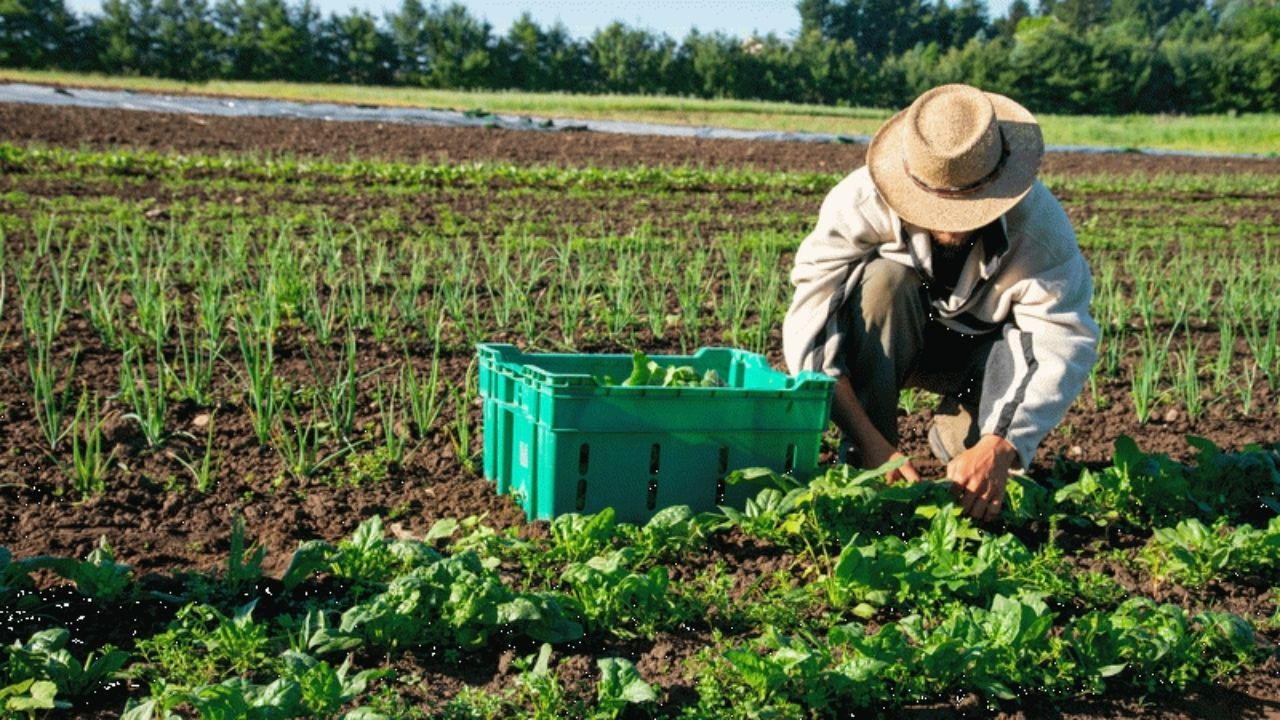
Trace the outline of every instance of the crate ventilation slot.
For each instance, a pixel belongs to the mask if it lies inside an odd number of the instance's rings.
[[[647,509],[652,510],[656,509],[656,505],[658,490],[658,474],[660,469],[661,449],[660,444],[655,443],[651,447],[649,470],[649,477],[647,497]]]

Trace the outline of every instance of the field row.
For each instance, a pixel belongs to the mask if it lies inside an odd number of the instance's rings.
[[[1116,464],[1051,491],[1020,480],[999,531],[977,527],[953,505],[943,484],[885,485],[882,470],[859,472],[840,466],[802,486],[788,476],[742,471],[729,479],[764,486],[745,509],[693,515],[686,506],[665,509],[644,526],[614,523],[613,512],[558,517],[540,537],[494,529],[478,517],[440,519],[420,538],[396,538],[375,515],[340,542],[310,541],[298,546],[279,581],[262,576],[266,549],[247,538],[243,519],[235,515],[222,571],[159,586],[119,562],[105,538],[85,559],[39,556],[16,560],[0,546],[0,591],[16,641],[0,664],[0,698],[13,710],[112,704],[131,720],[166,718],[183,709],[209,719],[256,712],[278,717],[619,717],[630,707],[668,717],[794,716],[910,706],[968,694],[986,708],[1046,707],[1079,695],[1136,691],[1160,696],[1217,681],[1266,659],[1280,624],[1280,587],[1273,587],[1280,545],[1280,451],[1231,454],[1203,444],[1196,463],[1184,466],[1122,443]],[[454,672],[483,671],[507,647],[497,685],[414,702],[414,679],[400,676],[384,660],[402,654],[439,656]],[[56,625],[36,610],[58,593],[35,591],[30,575],[49,570],[76,588],[53,615]],[[627,658],[635,641],[652,643],[682,632],[703,636],[666,657]],[[1132,552],[1103,551],[1092,527],[1151,535]],[[729,553],[734,546],[773,549],[751,562],[755,580],[743,585]],[[1226,586],[1232,596],[1263,603],[1232,613],[1212,599]],[[94,625],[94,616],[129,608],[115,623]],[[1115,579],[1133,571],[1150,579],[1130,587]],[[1177,603],[1162,600],[1174,586],[1192,591]],[[87,639],[96,650],[86,658],[70,652]]]
[[[414,443],[443,428],[464,460],[473,456],[476,430],[462,408],[476,392],[467,378],[440,372],[439,358],[467,356],[476,342],[508,339],[536,349],[692,348],[723,343],[777,356],[779,327],[791,292],[785,277],[794,245],[805,230],[800,208],[817,202],[820,177],[745,172],[581,170],[280,161],[260,166],[246,159],[6,148],[8,220],[0,292],[10,367],[5,402],[26,407],[48,450],[61,453],[79,492],[100,487],[111,463],[98,426],[113,410],[134,420],[147,447],[161,447],[174,432],[171,407],[243,407],[260,448],[275,448],[288,473],[311,478],[359,445],[381,447],[387,461],[398,463]],[[1277,241],[1266,227],[1243,224],[1226,229],[1201,220],[1248,201],[1259,223],[1270,222],[1272,178],[1173,178],[1152,181],[1147,198],[1191,184],[1193,194],[1231,186],[1233,198],[1200,201],[1148,230],[1166,237],[1164,248],[1136,240],[1123,251],[1104,250],[1117,232],[1092,214],[1079,225],[1097,277],[1094,311],[1103,331],[1100,354],[1081,411],[1125,405],[1140,425],[1174,410],[1193,423],[1209,413],[1225,419],[1275,416],[1280,378],[1279,299],[1255,288],[1280,284]],[[537,230],[508,231],[494,208],[528,208],[532,186],[561,184],[561,207],[621,194],[634,223],[660,225],[673,205],[713,200],[736,207],[726,234],[672,236],[654,228],[584,238],[556,207],[537,214]],[[1069,212],[1117,195],[1115,188],[1088,177],[1066,181]],[[363,209],[381,195],[380,221],[336,224],[326,217],[347,191]],[[181,473],[203,488],[216,461],[212,423],[198,464],[186,458]],[[248,190],[261,181],[273,186],[249,208],[209,197]],[[356,192],[355,179],[409,177],[404,186]],[[432,216],[408,227],[386,210],[410,211],[431,206]],[[398,346],[374,364],[357,360],[367,344]],[[287,187],[294,197],[280,207],[272,195]],[[448,221],[467,212],[479,220]]]

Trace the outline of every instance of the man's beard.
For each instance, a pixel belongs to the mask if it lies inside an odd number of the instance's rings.
[[[959,260],[967,256],[967,255],[977,240],[976,236],[968,239],[957,245],[945,245],[934,240],[932,243],[932,252],[935,259],[947,262]]]

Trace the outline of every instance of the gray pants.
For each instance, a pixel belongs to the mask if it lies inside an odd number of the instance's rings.
[[[966,335],[947,328],[931,318],[932,310],[915,269],[889,260],[874,258],[867,263],[859,286],[846,302],[844,311],[849,313],[844,348],[844,366],[859,401],[874,425],[889,442],[896,445],[898,441],[897,414],[900,389],[916,387],[955,398],[965,405],[978,406],[987,359],[1001,332],[992,332],[981,335]]]

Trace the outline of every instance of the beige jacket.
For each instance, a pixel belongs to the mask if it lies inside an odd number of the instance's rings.
[[[1007,247],[973,247],[951,297],[933,301],[940,322],[965,333],[1002,332],[987,363],[978,418],[981,432],[1003,436],[1016,448],[1023,467],[1028,467],[1042,439],[1062,418],[1083,387],[1097,356],[1098,327],[1089,313],[1093,279],[1066,214],[1048,189],[1038,181],[1025,198],[1003,217]],[[830,191],[822,205],[816,227],[799,246],[790,279],[796,291],[783,326],[783,351],[790,372],[812,369],[836,376],[857,374],[857,368],[836,367],[844,337],[843,301],[860,282],[863,260],[877,256],[912,266],[917,262],[932,276],[930,239],[927,231],[902,222],[879,197],[864,166],[847,176]]]

